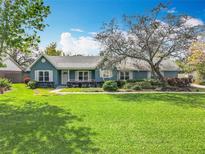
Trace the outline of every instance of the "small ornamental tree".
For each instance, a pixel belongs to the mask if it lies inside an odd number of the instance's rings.
[[[198,75],[198,79],[197,79],[198,81],[196,82],[201,82],[205,76],[205,42],[195,42],[191,45],[189,54],[185,60],[185,64],[184,65],[190,69],[186,69],[185,67],[185,70],[188,70],[190,72],[196,71]]]

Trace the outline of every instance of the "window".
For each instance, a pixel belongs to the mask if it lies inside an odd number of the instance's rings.
[[[78,80],[81,81],[88,81],[89,79],[89,72],[87,71],[82,71],[78,72]]]
[[[43,80],[43,72],[41,70],[39,73],[39,81],[42,82]]]
[[[44,73],[44,78],[45,82],[49,82],[49,73],[50,72],[46,71]]]
[[[129,80],[130,76],[129,78],[129,72],[120,72],[120,80]]]
[[[109,78],[112,77],[112,71],[110,70],[101,70],[101,77],[105,78]]]
[[[39,82],[49,82],[50,80],[49,71],[37,71],[38,75],[37,73],[38,78],[37,78]]]

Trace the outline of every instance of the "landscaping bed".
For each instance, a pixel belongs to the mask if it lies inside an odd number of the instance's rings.
[[[181,78],[183,79],[175,78],[168,78],[163,82],[159,80],[152,79],[148,80],[137,80],[117,81],[105,81],[101,88],[65,88],[59,91],[62,92],[139,92],[147,91],[154,92],[158,92],[158,91],[162,92],[166,91],[171,92],[169,91],[178,92],[191,92],[192,90],[192,88],[190,86],[191,81],[187,78]]]

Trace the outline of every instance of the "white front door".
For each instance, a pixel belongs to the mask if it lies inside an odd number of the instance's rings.
[[[61,76],[62,74],[61,80],[61,84],[66,85],[68,81],[68,71],[62,71]]]

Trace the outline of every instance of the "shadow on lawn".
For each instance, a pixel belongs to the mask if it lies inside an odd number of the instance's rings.
[[[130,102],[143,103],[150,102],[154,102],[152,103],[163,101],[167,103],[171,103],[177,105],[183,106],[187,105],[193,107],[205,108],[205,95],[199,94],[163,94],[131,94],[127,95],[113,95],[113,96],[121,101]]]
[[[73,126],[74,122],[79,122],[82,120],[74,115],[56,106],[52,106],[47,104],[40,104],[33,102],[28,102],[22,107],[18,107],[6,104],[0,104],[0,149],[2,153],[10,153],[14,152],[19,153],[57,153],[61,154],[68,153],[96,153],[99,149],[95,147],[91,137],[95,135],[90,128],[86,127],[77,126]]]

